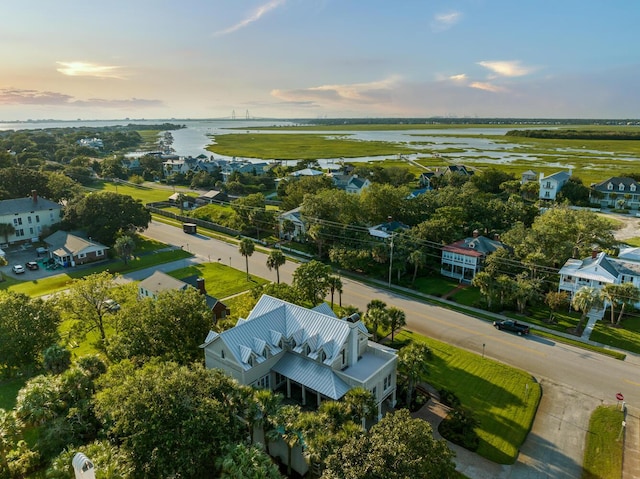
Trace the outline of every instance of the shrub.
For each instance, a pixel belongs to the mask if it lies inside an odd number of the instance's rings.
[[[440,389],[439,392],[440,398],[440,402],[449,407],[454,408],[458,408],[461,404],[459,399],[454,392],[446,389]]]
[[[471,412],[459,407],[450,412],[448,416],[440,425],[438,429],[441,435],[448,440],[471,451],[477,451],[479,444],[479,437],[475,430],[479,423],[473,416]]]

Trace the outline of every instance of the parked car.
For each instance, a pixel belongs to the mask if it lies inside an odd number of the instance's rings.
[[[528,335],[530,331],[529,326],[519,323],[514,320],[506,319],[508,320],[496,321],[493,322],[494,327],[499,330],[505,330],[509,331],[514,332],[519,335]]]
[[[30,270],[38,270],[39,268],[39,267],[38,263],[34,261],[31,261],[26,263],[26,268]]]
[[[12,269],[15,274],[20,274],[25,273],[25,270],[23,266],[21,265],[14,265],[13,264]]]
[[[111,299],[107,299],[103,302],[103,306],[104,304],[106,310],[110,312],[114,312],[119,311],[121,307],[115,300]]]

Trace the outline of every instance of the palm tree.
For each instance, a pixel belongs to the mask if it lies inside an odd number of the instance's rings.
[[[367,310],[364,316],[365,322],[373,334],[373,341],[377,342],[377,335],[379,327],[387,324],[388,319],[386,303],[377,299],[373,299],[367,306]]]
[[[391,329],[391,341],[395,340],[394,339],[394,335],[395,331],[406,325],[406,315],[404,311],[398,308],[394,307],[390,307],[387,311],[389,325]]]
[[[411,402],[414,388],[420,381],[424,380],[428,373],[428,367],[427,363],[431,356],[431,350],[425,344],[419,343],[413,343],[402,348],[398,353],[398,370],[407,379],[407,391],[406,402],[408,407]]]
[[[627,305],[632,306],[640,300],[640,291],[632,282],[628,282],[620,285],[621,295],[620,293],[619,301],[621,305],[620,313],[616,322],[616,325],[620,325],[625,309]]]
[[[247,280],[248,281],[250,280],[248,264],[248,259],[253,253],[255,249],[254,243],[248,238],[243,238],[239,244],[239,251],[242,256],[245,257],[246,268]]]
[[[584,320],[592,309],[602,305],[602,296],[600,291],[594,287],[590,286],[583,286],[575,292],[571,300],[571,304],[576,311],[580,311],[582,314],[579,322],[576,328],[576,334],[580,334]]]
[[[265,425],[269,423],[269,419],[279,410],[283,396],[268,389],[258,389],[253,392],[248,400],[249,404],[247,415],[247,419],[250,429],[251,442],[254,443],[254,432],[256,427],[260,428],[261,436],[265,438]]]
[[[619,302],[622,291],[620,289],[621,285],[610,283],[605,285],[604,285],[601,291],[601,294],[603,301],[608,302],[610,306],[610,320],[611,324],[615,324],[615,305]]]
[[[223,456],[219,456],[216,460],[216,464],[220,471],[220,479],[276,479],[282,477],[279,472],[277,466],[265,452],[259,447],[255,445],[236,444],[228,446],[227,453]]]
[[[300,407],[296,405],[287,405],[280,408],[273,421],[275,427],[268,433],[268,438],[271,442],[282,438],[288,449],[287,472],[287,476],[291,478],[292,462],[292,452],[295,447],[303,443],[302,434],[298,426],[298,422],[301,412]]]
[[[415,283],[417,275],[418,269],[424,265],[426,261],[426,256],[424,252],[420,249],[416,249],[410,253],[407,259],[414,267],[414,271],[412,281],[412,285]]]
[[[328,277],[328,284],[330,289],[331,299],[331,307],[333,310],[334,304],[334,293],[337,291],[339,295],[339,306],[342,307],[341,297],[343,290],[343,284],[339,276],[332,275]]]
[[[286,263],[286,256],[279,250],[273,250],[269,253],[266,264],[269,270],[275,269],[277,276],[277,283],[280,284],[279,272],[279,268]]]
[[[4,238],[4,243],[9,243],[8,239],[9,235],[13,235],[15,233],[15,229],[13,225],[9,223],[0,223],[0,233]]]
[[[360,422],[363,430],[366,430],[366,419],[372,419],[376,416],[377,408],[376,400],[370,391],[361,387],[357,387],[348,391],[344,399],[352,415],[354,422]]]

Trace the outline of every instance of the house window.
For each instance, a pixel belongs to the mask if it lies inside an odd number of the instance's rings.
[[[545,187],[546,188],[548,189],[551,188],[551,183],[548,181],[547,180]]]
[[[39,215],[35,215],[36,223],[39,223],[40,222]]]
[[[624,184],[621,183],[619,186],[619,191],[624,191]]]
[[[371,390],[372,396],[373,394],[374,399],[377,399],[377,387],[373,387],[373,389]]]
[[[545,197],[548,198],[550,198],[550,192],[548,191],[545,192]]]
[[[342,365],[344,365],[346,361],[346,352],[343,348],[342,352],[341,350]]]
[[[15,233],[17,237],[21,237],[25,236],[24,234],[24,230],[22,229],[17,229],[15,232]]]
[[[224,350],[221,350],[220,353],[221,358],[224,359],[225,359],[225,354]]]
[[[305,349],[304,349],[306,357],[307,356],[310,354],[311,350],[310,346],[309,345],[305,345]]]
[[[33,227],[30,227],[29,229],[31,237],[32,235],[33,237],[34,231]]]
[[[104,254],[104,250],[98,250],[95,252],[95,256],[103,256]]]
[[[28,220],[28,224],[32,224],[32,217],[30,216],[28,216],[27,219]]]
[[[323,349],[323,351],[321,351],[320,357],[320,361],[323,362],[327,359],[327,355],[326,354]]]
[[[630,191],[635,192],[636,190],[636,186],[635,184],[631,184],[630,187]]]
[[[13,223],[14,221],[14,226],[18,226],[22,225],[22,218],[18,217],[19,218],[14,218]]]
[[[84,259],[86,256],[86,254],[84,253],[79,253],[78,256],[79,259]]]

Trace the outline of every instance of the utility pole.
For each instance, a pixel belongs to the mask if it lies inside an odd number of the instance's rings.
[[[388,278],[388,287],[391,288],[392,269],[393,259],[394,238],[394,234],[392,233],[391,235],[390,252],[389,277]]]

